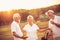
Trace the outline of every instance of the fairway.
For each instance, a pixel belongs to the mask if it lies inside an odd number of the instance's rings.
[[[0,40],[13,40],[13,38],[11,32],[11,26],[9,25],[3,25],[5,26],[0,26]],[[37,25],[42,28],[48,25],[45,25],[49,22],[36,22]],[[41,40],[41,36],[42,38],[45,34],[44,30],[43,32],[37,32],[38,38],[38,40]]]
[[[10,25],[6,25],[4,26],[0,26],[0,40],[13,40],[12,35],[11,37],[11,32],[10,28],[11,30]]]

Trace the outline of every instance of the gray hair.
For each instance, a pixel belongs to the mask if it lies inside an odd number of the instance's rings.
[[[19,16],[20,16],[19,13],[15,13],[13,16],[13,20],[14,19]]]

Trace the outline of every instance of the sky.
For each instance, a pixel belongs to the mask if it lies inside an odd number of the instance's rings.
[[[58,4],[60,4],[60,0],[0,0],[0,11],[10,10],[15,9],[24,9],[31,10],[29,9],[39,8],[46,7]]]

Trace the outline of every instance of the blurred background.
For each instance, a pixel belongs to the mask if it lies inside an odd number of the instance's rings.
[[[48,23],[49,19],[45,14],[46,11],[51,10],[55,10],[53,11],[57,14],[56,15],[60,16],[60,0],[1,0],[0,3],[0,40],[13,40],[11,33],[11,26],[10,26],[13,20],[12,18],[14,13],[19,13],[21,16],[21,23],[23,26],[26,22],[27,17],[28,15],[32,15],[34,17],[35,21],[35,22],[40,28],[44,28],[48,26]],[[38,37],[44,35],[43,32],[38,32]]]

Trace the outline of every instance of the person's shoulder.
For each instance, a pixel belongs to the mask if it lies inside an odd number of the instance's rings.
[[[33,25],[37,25],[36,26],[38,25],[34,23]]]
[[[60,16],[56,16],[57,19],[60,19]]]
[[[25,30],[30,26],[27,24],[22,28]]]
[[[60,16],[55,15],[57,16],[54,17],[60,18]]]
[[[16,22],[14,21],[10,24],[12,25],[16,25]]]
[[[36,24],[32,24],[36,27],[38,27],[38,25]]]

